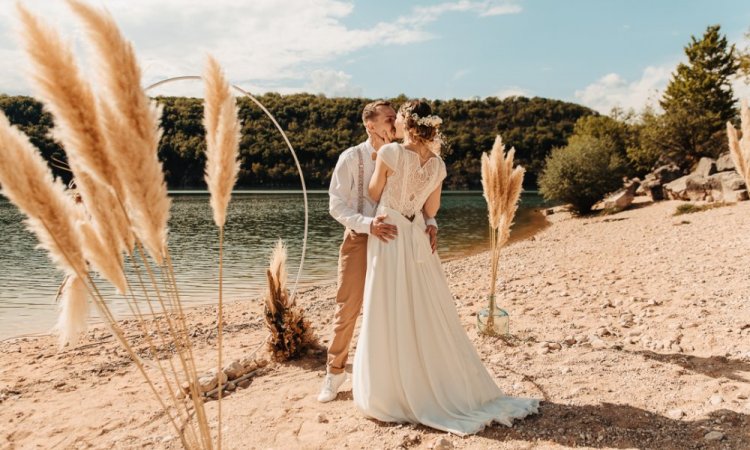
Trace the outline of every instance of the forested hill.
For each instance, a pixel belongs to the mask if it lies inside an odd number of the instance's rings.
[[[490,150],[496,134],[501,134],[508,147],[515,146],[517,161],[527,168],[526,188],[536,188],[536,178],[543,165],[544,159],[553,147],[564,147],[578,117],[596,113],[580,105],[542,98],[513,97],[502,100],[492,97],[482,100],[434,100],[435,113],[444,119],[443,131],[448,143],[443,155],[448,169],[446,188],[457,189],[480,188],[480,154]],[[269,93],[258,97],[288,133],[291,142],[298,153],[308,187],[319,188],[327,186],[339,152],[366,139],[361,119],[361,109],[370,100],[359,98],[329,98],[307,94],[283,95]],[[293,160],[282,138],[268,118],[248,98],[239,99],[243,130],[240,149],[242,162],[238,188],[293,188],[300,186]],[[159,153],[164,165],[169,188],[203,188],[204,146],[204,130],[201,123],[202,103],[200,99],[177,97],[158,97],[158,101],[164,105],[162,121],[164,132]],[[47,135],[53,120],[39,102],[29,97],[0,95],[0,107],[14,124],[18,124],[47,157],[65,160],[62,149]],[[55,172],[67,180],[69,174],[54,167]],[[405,97],[393,99],[398,105]]]

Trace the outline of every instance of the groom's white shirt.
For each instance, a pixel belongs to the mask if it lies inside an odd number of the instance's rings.
[[[332,176],[329,188],[329,211],[331,216],[347,228],[351,229],[358,233],[370,234],[370,226],[374,218],[378,204],[370,198],[368,186],[375,169],[375,163],[372,156],[376,151],[369,138],[367,141],[346,150],[340,155]],[[358,214],[359,179],[359,162],[358,153],[362,155],[363,169],[363,212]],[[438,227],[434,218],[426,218],[426,224]]]

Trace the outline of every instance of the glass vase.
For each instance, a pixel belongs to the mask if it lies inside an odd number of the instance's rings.
[[[509,334],[509,316],[507,312],[496,305],[494,295],[488,295],[488,304],[489,306],[482,309],[477,313],[477,327],[480,333],[490,336],[504,336]]]

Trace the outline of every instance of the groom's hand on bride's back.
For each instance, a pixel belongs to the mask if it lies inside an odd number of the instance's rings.
[[[370,234],[376,237],[382,241],[386,243],[390,240],[394,239],[397,234],[397,228],[395,225],[389,224],[385,222],[387,215],[380,215],[375,217],[371,223],[370,228]]]

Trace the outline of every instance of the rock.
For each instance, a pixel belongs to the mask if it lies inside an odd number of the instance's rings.
[[[704,436],[704,440],[709,441],[719,441],[725,438],[724,434],[718,431],[711,431]]]
[[[576,340],[574,337],[569,335],[565,337],[563,342],[567,345],[571,346],[576,344],[577,341]]]
[[[431,446],[431,449],[436,450],[452,450],[454,447],[452,443],[444,437],[440,437],[435,440]]]
[[[231,381],[229,381],[225,386],[225,390],[231,392],[235,390],[236,390],[237,387],[235,383]]]
[[[685,414],[683,410],[679,409],[672,409],[667,412],[667,416],[670,418],[674,420],[678,420],[682,418]]]
[[[608,197],[604,201],[604,209],[615,212],[624,210],[631,205],[634,199],[636,191],[640,185],[640,181],[636,180],[628,182],[624,188]]]
[[[674,164],[667,164],[659,167],[645,177],[639,188],[636,190],[636,194],[643,195],[649,195],[653,201],[659,201],[664,200],[665,196],[663,187],[664,185],[681,177],[683,174],[682,170]]]
[[[599,350],[602,349],[606,349],[607,347],[607,343],[602,340],[597,338],[597,339],[592,340],[591,343],[592,348]]]
[[[735,170],[735,165],[733,161],[729,152],[726,152],[719,157],[716,161],[716,168],[717,172],[722,172],[731,171]]]
[[[728,192],[742,190],[746,190],[746,184],[744,178],[738,173],[734,171],[721,173],[717,175],[721,182],[722,188],[724,192]]]
[[[734,202],[747,201],[749,198],[748,192],[745,188],[740,190],[732,191],[724,191],[724,201],[729,202]]]
[[[700,201],[709,200],[714,201],[723,200],[723,195],[722,174],[715,174],[708,176],[693,173],[673,181],[664,186],[666,197],[673,200]]]
[[[202,392],[208,392],[218,387],[219,383],[222,385],[227,382],[227,377],[223,371],[219,373],[218,377],[214,368],[208,375],[200,377],[198,381]],[[220,377],[221,381],[218,381]]]
[[[717,168],[716,161],[710,158],[706,157],[702,157],[699,161],[693,173],[704,177],[708,177],[716,173],[717,173]]]
[[[562,348],[561,344],[560,344],[556,342],[552,342],[548,344],[548,346],[549,350],[554,351],[562,350],[560,349]]]
[[[241,381],[236,385],[240,388],[245,389],[250,386],[252,380],[246,379]]]
[[[713,405],[718,405],[722,403],[723,401],[723,397],[717,394],[715,394],[710,397],[709,402]]]
[[[243,366],[239,361],[234,361],[225,367],[223,371],[226,376],[231,380],[238,378],[243,375],[247,372]]]
[[[605,327],[599,327],[601,328],[597,329],[596,334],[598,337],[603,337],[611,335],[611,332]]]
[[[686,190],[687,192],[687,180],[691,175],[687,175],[677,179],[663,186],[664,190],[664,197],[668,199],[675,200],[688,200]]]
[[[258,368],[262,368],[267,366],[269,363],[269,361],[261,358],[262,359],[256,359],[255,362]]]
[[[329,421],[327,417],[322,413],[318,413],[316,417],[318,423],[328,423]]]
[[[256,369],[258,366],[255,360],[256,359],[244,357],[246,358],[241,358],[239,362],[242,367],[243,367],[244,373],[248,373]]]

